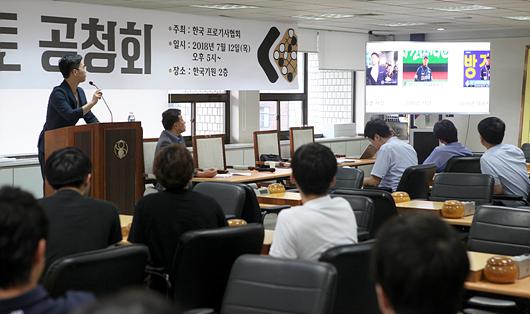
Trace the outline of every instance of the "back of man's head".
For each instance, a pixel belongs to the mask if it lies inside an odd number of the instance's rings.
[[[376,134],[384,138],[391,137],[392,133],[389,126],[388,126],[384,120],[380,119],[375,119],[368,121],[365,126],[364,132],[364,136],[373,140]]]
[[[439,218],[434,215],[417,213],[406,215],[396,216],[386,223],[379,232],[377,236],[377,241],[372,253],[372,270],[375,281],[378,286],[381,308],[381,289],[395,313],[420,314],[443,314],[456,313],[461,304],[464,287],[464,283],[469,271],[469,262],[465,248],[453,229]]]
[[[169,109],[168,109],[162,113],[162,124],[165,130],[171,130],[175,122],[178,122],[181,115],[181,109],[171,108]]]
[[[478,131],[483,140],[492,145],[496,145],[502,143],[505,133],[505,123],[500,119],[496,117],[488,117],[479,122],[478,127]]]
[[[153,165],[153,172],[161,185],[168,190],[179,190],[184,189],[192,178],[195,168],[194,169],[193,159],[189,151],[183,145],[173,144],[161,150],[155,157]]]
[[[176,314],[180,313],[179,309],[161,296],[161,295],[146,289],[135,289],[122,291],[114,295],[109,296],[93,304],[73,312],[72,314],[128,314],[132,313],[139,314]]]
[[[7,289],[23,285],[29,282],[39,242],[42,239],[46,239],[48,234],[48,221],[43,210],[38,204],[34,197],[29,193],[13,187],[4,187],[0,189],[0,289]]]
[[[48,182],[55,190],[59,189],[63,187],[74,187],[78,188],[82,186],[85,180],[90,173],[92,168],[91,160],[79,149],[75,147],[67,147],[53,152],[46,161],[45,166],[45,175]]]
[[[301,146],[297,149],[291,162],[292,174],[301,192],[307,195],[325,195],[328,191],[337,171],[337,160],[330,148],[317,143],[310,143]]]
[[[435,123],[433,130],[434,136],[439,140],[441,140],[449,144],[450,143],[457,142],[458,140],[458,133],[456,128],[452,121],[445,119]]]

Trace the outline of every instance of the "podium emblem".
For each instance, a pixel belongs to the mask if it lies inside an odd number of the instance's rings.
[[[118,159],[122,159],[126,157],[128,153],[128,145],[126,141],[124,140],[118,140],[114,145],[114,154]]]

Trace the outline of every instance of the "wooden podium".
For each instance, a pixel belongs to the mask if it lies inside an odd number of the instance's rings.
[[[73,146],[82,150],[92,160],[92,184],[90,193],[91,197],[112,202],[119,208],[121,214],[133,214],[135,202],[142,197],[144,190],[144,177],[143,146],[142,141],[143,133],[140,121],[139,122],[100,123],[68,127],[52,130],[45,132],[45,156],[46,160],[54,151],[62,148]],[[45,196],[53,195],[53,189],[46,182],[45,189]]]

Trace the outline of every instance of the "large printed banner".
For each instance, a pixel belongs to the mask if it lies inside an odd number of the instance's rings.
[[[2,1],[0,13],[0,88],[21,89],[50,88],[62,80],[57,64],[60,57],[66,54],[81,54],[89,72],[87,78],[103,88],[205,90],[239,89],[243,90],[276,89],[297,89],[297,74],[298,46],[296,28],[291,25],[207,16],[187,15],[150,10],[141,10],[118,7],[42,1]]]

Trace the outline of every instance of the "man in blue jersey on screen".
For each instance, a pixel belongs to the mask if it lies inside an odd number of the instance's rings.
[[[490,80],[490,56],[487,56],[485,60],[485,65],[481,68],[480,72],[481,80]]]
[[[428,55],[424,55],[423,61],[422,65],[417,68],[416,74],[414,78],[415,81],[432,81],[432,72],[428,65],[429,60]]]

